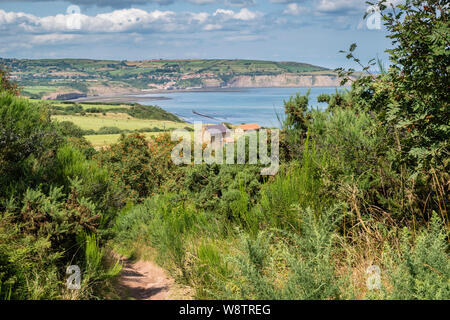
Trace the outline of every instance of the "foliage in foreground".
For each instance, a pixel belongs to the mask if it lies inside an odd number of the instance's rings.
[[[385,20],[393,38],[401,42],[391,52],[393,65],[387,73],[378,77],[364,77],[353,82],[351,90],[318,97],[330,106],[324,111],[311,111],[309,96],[299,94],[285,102],[286,119],[282,137],[283,162],[278,175],[263,180],[256,166],[203,165],[176,167],[169,159],[174,143],[166,135],[146,141],[140,134],[122,136],[119,143],[97,153],[83,141],[76,127],[51,123],[46,108],[16,97],[10,92],[0,92],[0,297],[6,299],[103,298],[112,278],[120,272],[120,264],[110,262],[105,244],[108,239],[116,250],[137,259],[146,250],[179,281],[194,288],[197,298],[246,299],[450,299],[450,277],[448,201],[448,124],[446,110],[448,106],[446,87],[441,84],[431,89],[420,80],[422,76],[431,82],[445,81],[448,53],[440,35],[449,36],[441,21],[448,14],[440,9],[441,1],[416,1],[398,7],[406,17],[385,15]],[[83,270],[82,290],[74,294],[64,289],[64,270],[70,264],[78,264]],[[367,286],[368,272],[374,265],[380,270],[380,284],[373,290]],[[418,50],[423,50],[429,64],[420,63]],[[352,46],[348,55],[351,59],[356,46]],[[419,34],[410,32],[417,25]]]
[[[71,141],[57,125],[50,121],[48,110],[41,106],[4,91],[0,93],[0,169],[1,173],[0,186],[0,298],[5,299],[77,299],[98,297],[108,284],[120,271],[120,265],[108,266],[104,249],[101,244],[109,237],[108,227],[112,224],[116,210],[122,206],[124,202],[116,185],[110,181],[108,173],[86,158],[86,154],[75,145]],[[80,266],[82,273],[82,290],[70,292],[65,285],[67,267],[72,264]]]
[[[445,24],[448,9],[442,1],[416,0],[396,7],[397,13],[381,8],[391,38],[396,41],[390,51],[392,67],[382,75],[363,77],[353,82],[350,90],[319,96],[319,102],[327,102],[329,108],[323,112],[311,111],[309,96],[299,94],[285,102],[286,120],[283,127],[281,146],[283,164],[278,175],[254,189],[245,184],[238,190],[233,183],[221,185],[214,180],[229,169],[207,165],[183,170],[190,190],[181,197],[167,194],[125,211],[118,217],[116,227],[119,243],[131,254],[146,246],[154,248],[159,262],[181,281],[195,288],[197,298],[249,299],[450,299],[450,277],[448,199],[449,130],[448,107],[448,29]],[[224,215],[220,199],[233,187],[237,214]],[[366,284],[373,265],[380,271],[380,286],[374,289]],[[353,53],[357,45],[352,45],[346,56],[360,63]],[[176,233],[180,236],[178,240],[165,237]],[[258,181],[248,172],[248,181]],[[129,237],[126,242],[120,240],[121,235]]]

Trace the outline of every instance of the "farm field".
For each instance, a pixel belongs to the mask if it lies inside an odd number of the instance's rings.
[[[87,114],[86,116],[72,115],[58,115],[52,116],[52,119],[62,122],[63,121],[70,121],[84,130],[97,130],[103,127],[116,127],[122,130],[128,130],[132,131],[141,129],[152,128],[156,128],[160,130],[165,130],[183,128],[189,125],[185,123],[180,123],[169,121],[139,119],[135,119],[125,114],[117,113],[107,113],[106,116],[95,114]]]
[[[96,104],[90,103],[79,103],[77,104],[84,108],[83,109],[95,108],[107,111],[107,110],[116,109],[130,109],[132,105],[126,104],[112,104],[114,103],[106,104],[100,104],[94,103]],[[50,104],[55,107],[67,108],[70,104],[66,102],[58,101],[51,101]]]
[[[46,92],[49,93],[61,90],[62,89],[61,87],[53,86],[41,86],[37,85],[39,86],[25,86],[23,89],[23,91],[28,93],[35,94],[39,94],[43,92],[46,93]]]
[[[105,135],[89,135],[85,136],[86,139],[96,148],[97,148],[117,143],[120,137],[120,134],[107,134]],[[147,138],[153,136],[155,136],[161,134],[161,132],[147,132],[145,133],[141,133]]]
[[[81,103],[57,101],[48,101],[29,99],[50,108],[51,114],[51,119],[62,124],[73,123],[80,130],[82,135],[97,148],[105,145],[109,145],[117,142],[122,133],[126,134],[134,132],[138,132],[142,134],[146,137],[154,136],[164,132],[182,128],[192,130],[194,125],[183,122],[176,116],[156,106],[144,106],[137,104],[111,103],[90,103],[92,102]]]

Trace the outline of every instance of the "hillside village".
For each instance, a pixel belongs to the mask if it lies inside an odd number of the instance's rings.
[[[67,100],[89,96],[107,96],[140,93],[147,91],[170,90],[185,90],[216,88],[261,87],[329,86],[339,85],[339,80],[336,73],[323,67],[294,62],[281,62],[250,60],[158,60],[132,61],[93,60],[81,59],[46,59],[38,60],[4,59],[0,58],[0,64],[5,65],[10,71],[12,80],[20,82],[22,89],[22,95],[30,97],[54,100]]]
[[[219,143],[220,146],[223,146],[228,143],[233,143],[241,136],[246,133],[256,132],[263,128],[258,123],[247,124],[243,124],[235,126],[223,123],[216,125],[203,125],[201,134],[202,142],[208,144],[212,144]]]

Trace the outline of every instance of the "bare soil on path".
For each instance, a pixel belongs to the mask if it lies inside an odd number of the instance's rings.
[[[170,277],[164,269],[149,261],[144,261],[140,260],[136,262],[131,261],[126,259],[122,259],[123,265],[122,273],[118,285],[118,290],[123,299],[146,300],[160,300],[183,299],[191,299],[191,291],[187,288],[183,288],[177,284],[176,284],[174,279]]]

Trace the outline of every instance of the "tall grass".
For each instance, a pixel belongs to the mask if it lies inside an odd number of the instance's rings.
[[[291,163],[283,168],[271,183],[264,185],[261,190],[261,200],[255,210],[266,227],[273,227],[292,231],[299,230],[301,222],[301,218],[294,206],[309,207],[313,208],[317,213],[327,200],[326,195],[321,194],[322,183],[319,170],[321,163],[326,159],[320,159],[317,153],[314,143],[310,143],[309,135],[305,142],[302,163]]]
[[[65,293],[79,298],[97,299],[108,294],[112,289],[114,280],[120,273],[122,266],[119,260],[117,258],[113,263],[106,248],[100,246],[98,238],[93,234],[81,233],[78,237],[81,249],[84,254],[82,265],[79,266],[82,273],[81,289],[75,292]]]

